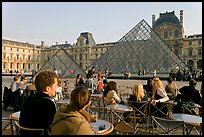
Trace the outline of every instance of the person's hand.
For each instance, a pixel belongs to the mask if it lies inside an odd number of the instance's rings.
[[[156,100],[152,100],[151,103],[151,104],[155,106],[156,104]]]

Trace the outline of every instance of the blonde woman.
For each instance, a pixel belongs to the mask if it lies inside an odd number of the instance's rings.
[[[168,111],[166,104],[160,102],[164,102],[169,100],[169,97],[168,97],[166,92],[160,79],[158,78],[154,78],[152,82],[153,87],[152,92],[152,103],[151,101],[152,105],[154,105],[155,106],[156,104],[156,107],[162,111],[164,113],[162,113],[159,111],[156,112],[158,113],[154,113],[154,115],[160,117],[164,117],[164,114],[167,114],[167,109]],[[155,107],[151,107],[151,113],[157,110]]]
[[[133,87],[132,94],[130,96],[128,101],[138,101],[136,102],[147,101],[148,99],[149,98],[145,95],[144,91],[143,86],[142,84],[135,84]]]
[[[152,99],[156,101],[154,102],[164,102],[169,100],[169,99],[162,83],[160,79],[158,78],[154,78],[152,82],[152,87],[153,85],[152,90]]]

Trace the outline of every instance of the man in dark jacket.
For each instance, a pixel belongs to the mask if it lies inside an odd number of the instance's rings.
[[[183,87],[179,89],[180,94],[181,92],[182,98],[185,102],[190,102],[190,101],[194,103],[202,105],[201,104],[201,97],[199,92],[196,88],[197,82],[193,79],[192,78],[189,82],[189,86],[183,86]]]
[[[20,115],[19,124],[24,127],[31,128],[42,128],[47,129],[52,122],[55,114],[56,112],[56,108],[55,104],[51,99],[50,97],[55,96],[56,89],[58,86],[57,76],[54,72],[48,71],[43,71],[38,74],[35,79],[35,85],[37,92],[37,93],[31,96],[27,97],[22,107]],[[35,133],[26,131],[22,131],[21,134],[24,135],[37,135],[40,133]],[[44,133],[47,134],[47,132]]]

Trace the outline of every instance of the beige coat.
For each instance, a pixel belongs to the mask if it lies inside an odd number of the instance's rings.
[[[51,130],[51,135],[90,135],[94,134],[89,123],[90,122],[94,122],[95,120],[89,113],[83,110],[78,111],[74,111],[73,108],[70,107],[70,105],[65,105],[67,106],[61,106],[59,110],[56,113],[52,124],[51,125],[50,132]]]

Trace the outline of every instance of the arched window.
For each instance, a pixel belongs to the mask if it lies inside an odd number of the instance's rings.
[[[189,60],[187,63],[187,65],[191,72],[193,69],[193,64],[194,64],[193,60]]]
[[[23,63],[23,69],[25,69],[25,63]]]
[[[10,67],[12,70],[13,66],[13,63],[10,63]]]
[[[29,70],[31,68],[31,64],[29,62],[28,67]]]
[[[197,69],[202,69],[202,60],[198,60],[197,63]]]
[[[40,64],[37,64],[37,69],[40,69]]]
[[[5,69],[7,65],[7,63],[5,61],[3,64],[3,68]]]
[[[166,30],[164,33],[164,38],[168,38],[168,32]]]
[[[80,60],[82,60],[82,54],[80,54]]]
[[[175,29],[174,36],[176,38],[180,37],[178,35],[178,31],[176,30]]]
[[[190,47],[188,50],[189,50],[189,55],[192,56],[193,52],[193,48]]]

